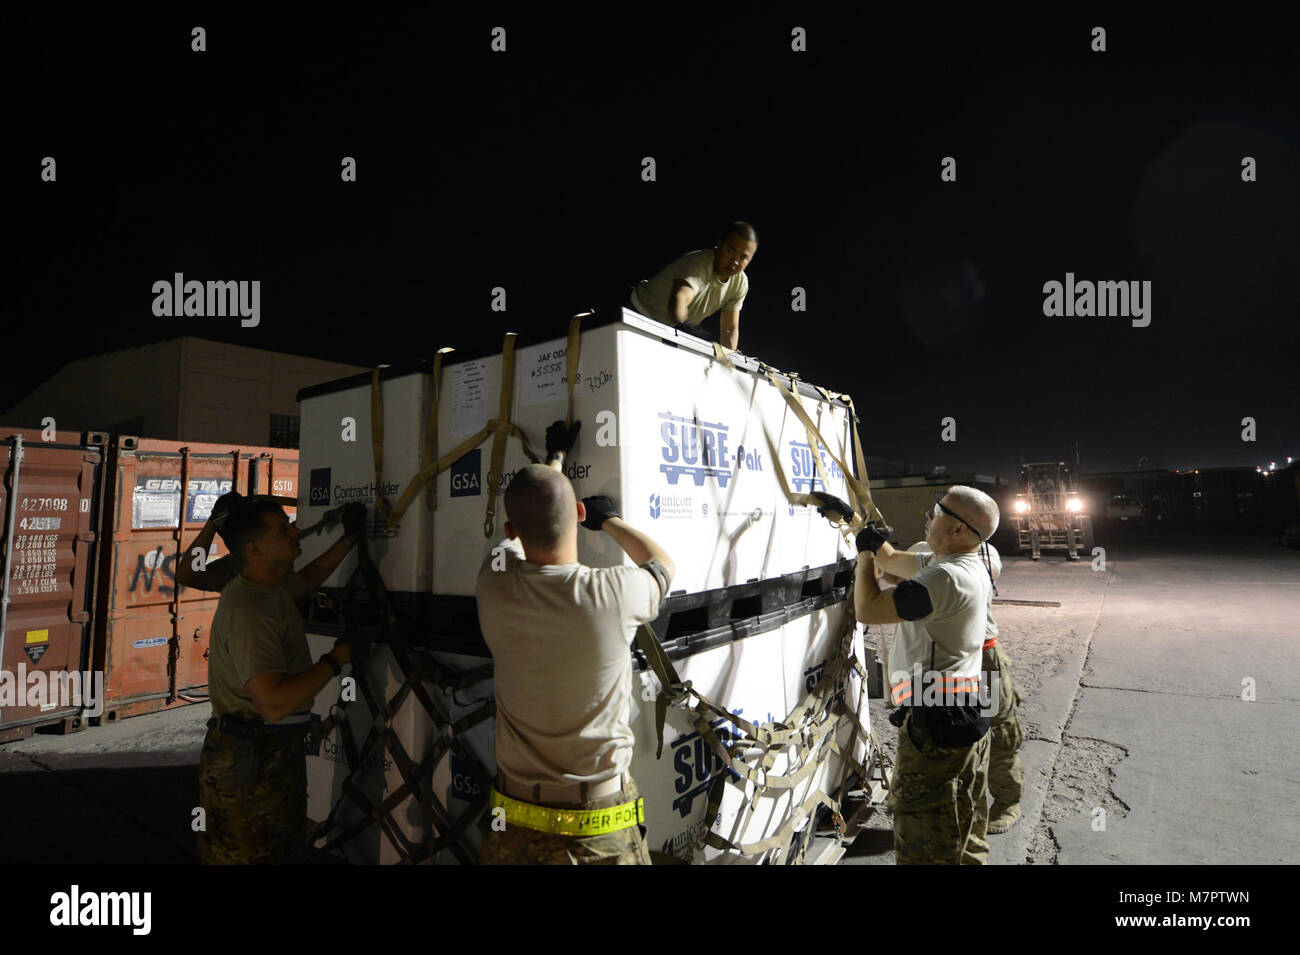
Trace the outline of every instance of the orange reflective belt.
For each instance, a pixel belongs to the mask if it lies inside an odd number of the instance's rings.
[[[996,637],[991,637],[985,641],[983,645],[983,649],[986,650],[990,649],[996,645],[998,641]]]
[[[978,691],[979,679],[976,675],[975,677],[943,677],[939,684],[941,692],[946,694],[960,692],[973,693]],[[912,679],[910,675],[907,680],[901,681],[891,687],[891,698],[896,705],[913,696],[912,687]]]

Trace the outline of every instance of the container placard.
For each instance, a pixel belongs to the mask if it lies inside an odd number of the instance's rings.
[[[462,363],[451,368],[452,414],[451,433],[455,436],[467,436],[478,433],[487,423],[486,400],[487,360],[481,360]]]

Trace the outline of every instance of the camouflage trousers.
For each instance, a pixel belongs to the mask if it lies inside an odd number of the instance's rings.
[[[987,818],[989,733],[970,746],[944,747],[937,745],[927,730],[913,726],[911,713],[898,734],[898,753],[887,803],[893,814],[896,864],[985,864],[988,855]]]
[[[481,835],[480,862],[484,865],[651,865],[644,825],[633,826],[611,833],[586,837],[555,835],[513,824],[503,819],[494,825],[493,812],[489,809],[484,812],[479,824]],[[560,808],[586,810],[608,808],[639,799],[639,792],[634,781],[630,781],[621,792]]]
[[[209,725],[200,758],[200,805],[206,812],[206,830],[197,833],[200,864],[303,864],[308,849],[306,765],[303,734],[272,732],[262,734],[256,784],[247,788],[240,783],[236,749],[244,740],[220,729],[215,717]]]
[[[1025,780],[1023,765],[1018,752],[1024,737],[1017,716],[1017,709],[1020,699],[1014,688],[1008,656],[999,643],[983,651],[983,668],[986,673],[998,672],[998,712],[991,717],[988,788],[996,804],[1008,806],[1019,804],[1022,796]]]

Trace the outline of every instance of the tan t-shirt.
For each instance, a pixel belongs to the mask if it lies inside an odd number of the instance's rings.
[[[991,639],[995,644],[999,633],[998,625],[991,611],[992,589],[990,586],[990,601],[987,616],[985,639],[986,645]],[[994,579],[1001,575],[1002,563],[999,553],[994,545],[986,543],[991,571]],[[932,554],[926,541],[922,540],[910,546],[907,550],[912,553],[923,553]],[[982,554],[977,550],[976,554],[983,563]]]
[[[481,630],[494,658],[496,707],[496,755],[498,768],[516,784],[601,782],[628,770],[634,744],[630,721],[632,667],[630,647],[638,624],[658,616],[657,586],[651,573],[639,567],[592,568],[579,564],[541,566],[527,563],[519,540],[502,541],[505,569],[493,571],[490,553],[478,576],[476,594]]]
[[[211,627],[209,646],[209,692],[214,715],[237,714],[252,718],[259,716],[245,685],[253,677],[266,672],[283,672],[291,676],[310,668],[312,663],[301,616],[287,586],[269,587],[254,583],[239,575],[224,586]],[[299,722],[310,716],[306,709],[283,719],[281,723]]]
[[[723,282],[719,280],[713,270],[714,250],[699,250],[687,254],[670,264],[653,277],[639,282],[633,290],[634,302],[641,313],[666,324],[672,324],[668,312],[668,301],[676,280],[680,278],[689,284],[696,294],[688,306],[685,327],[695,327],[719,309],[741,310],[748,291],[748,279],[743,271]]]
[[[924,618],[897,623],[890,654],[890,685],[896,688],[902,679],[911,679],[913,667],[919,664],[922,675],[932,668],[948,677],[979,678],[982,662],[982,649],[989,616],[991,589],[988,573],[978,553],[950,554],[938,559],[929,550],[913,553],[919,570],[911,579],[925,586],[931,600],[932,612]]]

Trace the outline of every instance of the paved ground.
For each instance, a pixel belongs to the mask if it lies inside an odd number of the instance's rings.
[[[1300,861],[1300,820],[1291,809],[1300,779],[1300,748],[1294,744],[1300,724],[1300,647],[1296,640],[1300,606],[1300,554],[1251,537],[1226,537],[1207,543],[1188,536],[1099,533],[1097,542],[1106,548],[1105,572],[1049,555],[1039,562],[1010,558],[999,583],[1000,597],[1062,602],[1057,608],[999,606],[995,612],[1023,702],[1027,786],[1023,819],[1009,833],[990,837],[992,863],[1255,864]],[[847,864],[893,863],[891,818],[879,811],[844,859]],[[872,721],[892,755],[896,738],[882,703],[873,705]]]
[[[1098,535],[1097,542],[1107,548],[1105,572],[1052,555],[1037,563],[1009,557],[999,587],[1002,598],[1061,601],[1061,608],[1000,606],[996,613],[1021,694],[1028,785],[1022,822],[1007,834],[991,837],[992,863],[1271,863],[1300,861],[1300,819],[1290,810],[1300,782],[1300,649],[1295,638],[1300,611],[1300,554],[1253,538],[1224,538],[1208,543],[1190,538]],[[200,704],[65,736],[41,735],[0,748],[0,858],[8,863],[77,862],[185,863],[193,860],[190,814],[197,802],[196,760],[210,707]],[[849,850],[845,864],[893,863],[891,819],[881,810]],[[896,737],[882,704],[874,703],[871,720],[891,754]],[[1254,702],[1243,701],[1244,688],[1253,686]],[[1104,830],[1093,826],[1104,809]]]

